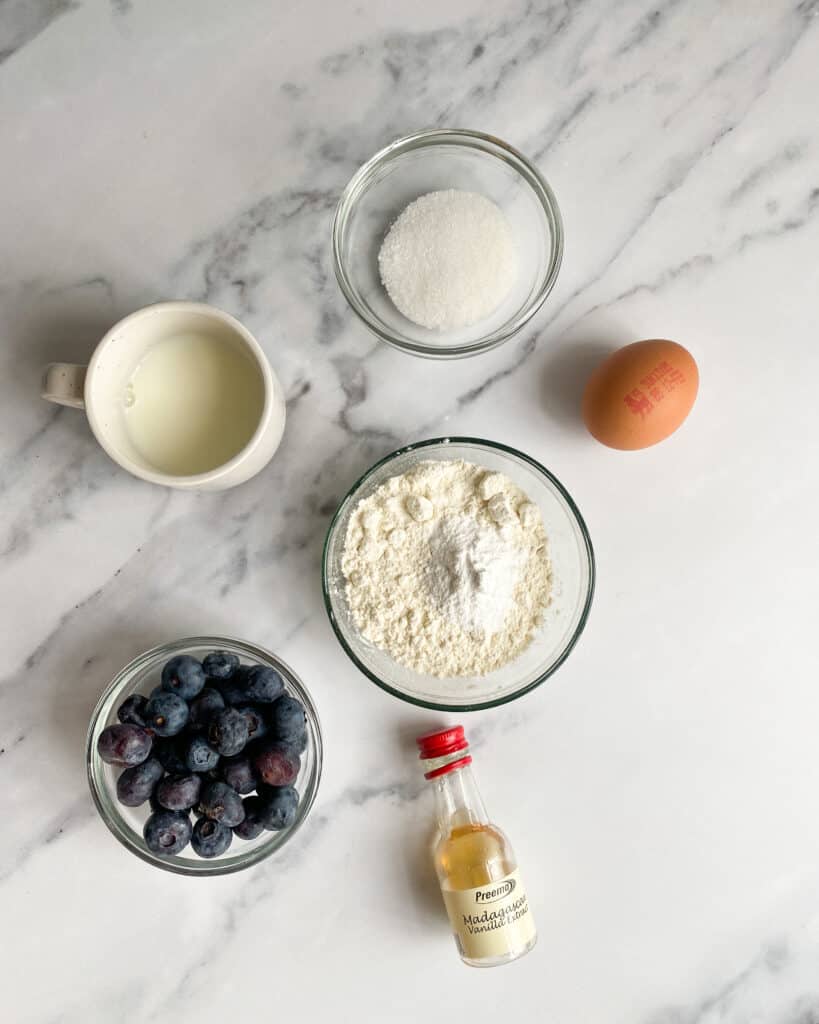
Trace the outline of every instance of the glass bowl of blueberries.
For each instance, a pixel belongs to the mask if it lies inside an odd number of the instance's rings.
[[[258,863],[284,845],[304,822],[314,801],[322,772],[322,738],[317,712],[309,694],[293,671],[272,653],[247,642],[219,637],[181,639],[155,648],[137,657],[114,678],[93,712],[87,739],[87,768],[92,797],[107,827],[123,845],[147,863],[179,874],[205,876],[232,873]]]

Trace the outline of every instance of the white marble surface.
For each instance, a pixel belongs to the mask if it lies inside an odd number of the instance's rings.
[[[206,0],[7,0],[0,4],[0,253],[0,447],[2,606],[0,905],[3,1022],[413,1021],[448,1017],[590,1024],[808,1024],[819,1020],[819,832],[817,747],[817,392],[816,297],[819,292],[819,4],[814,0],[580,0],[249,2]],[[528,450],[562,478],[586,516],[598,553],[599,586],[586,636],[557,676],[521,703],[467,718],[485,800],[518,847],[540,928],[537,951],[510,969],[483,973],[459,965],[423,848],[430,814],[409,740],[439,720],[376,691],[348,662],[333,639],[320,596],[319,551],[332,506],[361,470],[400,442],[448,432],[481,434]],[[116,843],[96,816],[86,789],[82,747],[89,711],[116,668],[166,638],[213,631],[248,637],[279,652],[306,680],[322,711],[328,753],[320,799],[309,824],[282,856],[239,876],[195,883],[144,867]],[[328,265],[328,230],[337,195],[358,164],[392,138],[430,124],[494,131],[534,157],[554,186],[566,220],[567,250],[558,289],[521,338],[491,355],[445,365],[411,359],[375,343],[346,309]],[[240,317],[260,338],[289,395],[289,421],[282,450],[257,480],[223,496],[171,493],[127,477],[95,445],[81,414],[39,402],[41,363],[83,357],[119,316],[156,298],[212,301]],[[657,334],[683,341],[699,359],[703,387],[693,417],[673,440],[641,454],[616,454],[592,442],[577,423],[577,388],[602,348]]]

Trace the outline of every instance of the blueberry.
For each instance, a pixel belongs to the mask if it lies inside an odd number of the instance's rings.
[[[189,655],[178,655],[169,660],[163,668],[161,676],[162,686],[165,690],[178,695],[185,700],[191,700],[199,694],[205,685],[205,673],[200,662]]]
[[[116,788],[119,801],[126,806],[135,807],[141,805],[151,797],[157,784],[164,774],[164,768],[156,757],[151,757],[140,764],[127,768],[122,772],[117,780]]]
[[[151,851],[157,854],[169,856],[177,854],[183,850],[190,840],[192,831],[191,823],[187,815],[167,810],[160,810],[155,812],[147,819],[143,831],[146,844]]]
[[[281,739],[278,741],[281,747],[297,755],[304,753],[308,745],[308,735],[306,727],[298,733],[285,739]]]
[[[229,827],[239,824],[244,819],[244,810],[241,798],[237,792],[225,782],[217,781],[208,784],[203,791],[199,807],[204,815]]]
[[[306,721],[305,711],[301,703],[290,695],[285,695],[278,698],[272,706],[269,713],[269,722],[272,730],[279,739],[287,740],[296,737],[304,730]]]
[[[212,715],[225,708],[225,702],[221,693],[213,687],[206,687],[197,698],[191,702],[190,707],[189,727],[206,727]]]
[[[221,776],[223,781],[233,788],[238,793],[243,795],[251,793],[256,789],[257,779],[249,759],[245,755],[223,760],[220,765]]]
[[[267,732],[267,724],[259,709],[249,706],[241,709],[248,723],[248,733],[249,741],[262,738]]]
[[[132,724],[144,728],[146,724],[144,712],[147,704],[147,698],[141,694],[135,693],[128,697],[120,706],[117,712],[117,717],[121,723]]]
[[[261,797],[262,801],[262,818],[265,828],[269,830],[280,830],[291,826],[296,818],[299,801],[299,794],[292,785],[265,789]]]
[[[191,840],[193,850],[202,858],[211,858],[219,856],[228,849],[232,841],[233,833],[229,827],[209,818],[205,817],[198,819],[193,828]]]
[[[271,703],[281,696],[284,691],[284,683],[282,677],[275,669],[261,665],[257,665],[248,670],[245,688],[250,702]]]
[[[249,670],[247,666],[240,666],[229,679],[216,681],[217,686],[226,704],[234,706],[251,703],[251,699],[247,693],[246,686]]]
[[[193,772],[205,772],[215,768],[219,761],[219,754],[209,745],[205,735],[195,735],[190,741],[186,753],[186,768]]]
[[[186,755],[186,746],[182,735],[172,737],[160,738],[155,740],[152,753],[163,765],[168,772],[175,774],[185,774],[188,770]]]
[[[156,791],[157,800],[160,805],[168,810],[177,811],[188,810],[197,804],[200,796],[202,781],[199,775],[195,774],[185,775],[168,775],[159,784]]]
[[[239,659],[236,655],[223,651],[213,651],[204,658],[202,665],[206,675],[214,679],[225,680],[231,677],[239,666]]]
[[[146,707],[146,719],[149,727],[158,735],[164,737],[176,735],[186,726],[189,716],[189,709],[185,700],[175,693],[164,691],[157,694],[150,699]]]
[[[241,753],[241,756],[249,759],[253,766],[256,755],[261,752],[268,741],[264,738],[263,740],[251,741],[248,743]]]
[[[248,721],[242,712],[232,707],[216,713],[211,719],[208,728],[208,741],[221,755],[226,756],[234,755],[240,752],[246,744],[249,736]]]
[[[262,818],[263,802],[259,796],[248,796],[243,802],[245,814],[245,819],[233,828],[234,834],[243,840],[251,840],[257,838],[264,830],[264,823]]]
[[[264,744],[254,757],[253,764],[255,769],[265,783],[271,786],[287,786],[296,781],[300,767],[300,756],[281,743],[273,742]]]
[[[97,749],[102,760],[109,764],[131,766],[139,764],[147,759],[151,751],[152,743],[152,737],[147,731],[136,725],[128,723],[110,725],[103,730],[98,739]]]

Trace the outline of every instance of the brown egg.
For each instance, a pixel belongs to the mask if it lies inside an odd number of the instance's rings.
[[[605,359],[592,374],[587,383],[583,397],[582,408],[583,419],[590,433],[603,444],[616,449],[631,450],[646,448],[663,440],[676,431],[686,418],[696,400],[699,378],[697,366],[691,354],[682,346],[672,341],[659,339],[642,341],[623,347]]]

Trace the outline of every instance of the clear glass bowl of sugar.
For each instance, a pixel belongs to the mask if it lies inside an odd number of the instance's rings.
[[[566,489],[552,473],[526,454],[496,442],[472,438],[454,437],[428,440],[395,451],[373,466],[350,490],[340,504],[330,526],[324,548],[322,572],[325,603],[333,629],[344,650],[359,669],[378,686],[404,701],[430,709],[463,712],[487,708],[513,701],[540,685],[563,664],[583,632],[591,606],[596,576],[592,542],[580,511]],[[400,476],[424,460],[460,460],[506,475],[539,508],[544,522],[552,571],[551,601],[530,644],[516,659],[483,676],[442,678],[417,672],[395,661],[387,652],[364,639],[354,621],[346,597],[346,583],[341,565],[348,524],[355,507],[393,476]]]
[[[340,287],[353,311],[376,336],[404,352],[434,358],[454,358],[485,352],[514,336],[543,305],[556,282],[563,254],[563,228],[555,196],[543,176],[520,152],[493,136],[467,130],[435,129],[417,133],[392,143],[365,163],[349,182],[337,207],[332,236],[335,272]],[[510,228],[517,258],[516,280],[505,300],[493,313],[472,326],[434,331],[415,324],[400,313],[385,290],[379,273],[378,254],[392,223],[411,202],[428,193],[450,189],[478,193],[499,206]]]

